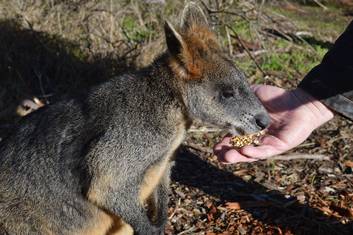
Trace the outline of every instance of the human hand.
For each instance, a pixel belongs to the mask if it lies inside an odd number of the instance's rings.
[[[275,155],[285,152],[297,146],[307,139],[313,130],[333,118],[333,113],[327,107],[300,88],[288,91],[274,86],[262,85],[257,85],[252,87],[257,96],[267,110],[271,118],[271,123],[268,128],[267,133],[261,140],[261,145],[257,146],[246,146],[236,151],[229,143],[231,137],[226,137],[214,147],[214,153],[218,156],[219,160],[225,163],[250,162],[268,158]]]

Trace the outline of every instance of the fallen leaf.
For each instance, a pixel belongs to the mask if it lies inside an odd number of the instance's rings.
[[[353,168],[353,161],[348,160],[344,162],[344,165],[347,167]]]
[[[240,204],[237,202],[228,202],[227,204],[226,202],[226,207],[227,209],[236,210],[240,210],[241,208]]]

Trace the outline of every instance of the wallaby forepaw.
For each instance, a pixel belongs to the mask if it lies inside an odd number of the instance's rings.
[[[165,227],[163,226],[161,227],[155,227],[154,231],[154,235],[164,235],[165,233]]]
[[[165,233],[165,228],[164,226],[162,227],[151,226],[149,229],[142,229],[138,231],[135,231],[134,235],[164,235]]]

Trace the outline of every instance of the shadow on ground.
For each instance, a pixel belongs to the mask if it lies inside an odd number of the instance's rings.
[[[128,68],[127,62],[122,58],[105,55],[104,56],[96,55],[89,51],[89,47],[83,49],[74,43],[57,36],[22,28],[16,21],[9,20],[5,21],[0,21],[0,113],[0,125],[13,122],[14,119],[16,106],[24,99],[30,99],[36,97],[47,103],[55,100],[64,94],[73,94],[81,91],[91,86],[99,83],[114,75],[124,71]]]
[[[270,206],[246,209],[255,218],[269,225],[276,225],[284,230],[289,229],[295,234],[312,234],[319,235],[327,234],[334,235],[353,234],[353,223],[344,225],[335,219],[327,216],[318,210],[299,203],[290,199],[286,199],[284,195],[277,191],[270,191],[262,185],[255,182],[247,182],[231,173],[217,168],[208,163],[184,147],[179,152],[176,158],[176,163],[172,173],[172,180],[188,186],[197,188],[208,194],[216,197],[224,201],[238,202],[242,205],[249,207],[249,201],[258,202],[258,201],[269,202]]]
[[[272,28],[265,28],[264,31],[270,35],[273,36],[281,38],[286,40],[291,41],[295,43],[302,43],[304,42],[309,44],[312,46],[320,46],[321,48],[330,49],[333,45],[333,43],[328,41],[323,41],[318,39],[313,36],[308,35],[300,36],[296,35],[292,33],[284,33]]]

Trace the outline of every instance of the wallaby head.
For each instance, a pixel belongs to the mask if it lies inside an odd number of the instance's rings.
[[[216,36],[210,29],[207,18],[200,7],[194,3],[190,3],[184,8],[180,27],[176,29],[167,21],[165,25],[166,42],[170,56],[169,61],[169,66],[176,77],[183,101],[191,118],[214,124],[228,128],[232,132],[243,132],[247,133],[256,132],[265,128],[269,123],[269,118],[267,113],[251,90],[249,85],[244,75],[224,53],[217,42]]]

